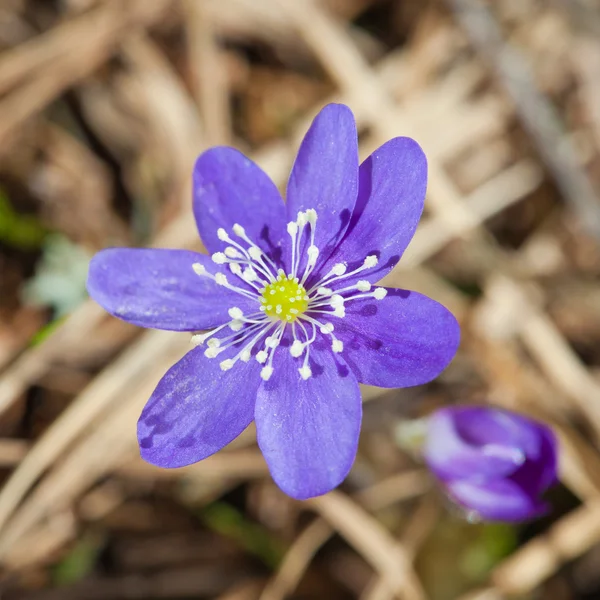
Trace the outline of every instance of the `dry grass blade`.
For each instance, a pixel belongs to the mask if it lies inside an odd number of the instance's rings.
[[[409,558],[404,551],[376,520],[346,496],[338,492],[332,492],[324,496],[307,501],[329,524],[357,550],[365,560],[369,562],[390,587],[408,599],[425,599],[425,594],[418,579],[412,569]]]

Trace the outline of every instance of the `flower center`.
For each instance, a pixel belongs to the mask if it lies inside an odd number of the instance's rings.
[[[286,277],[283,273],[279,273],[277,279],[265,287],[260,301],[266,315],[272,318],[278,319],[287,323],[292,323],[302,314],[306,311],[309,302],[309,298],[304,287],[299,281],[297,277],[295,279],[291,274]]]
[[[291,356],[298,361],[298,372],[303,381],[312,377],[310,362],[310,350],[319,333],[329,339],[333,353],[343,353],[345,344],[335,336],[332,320],[345,318],[345,303],[363,298],[384,299],[387,289],[373,286],[368,280],[359,280],[351,283],[347,280],[378,265],[377,255],[367,255],[362,264],[349,271],[345,263],[334,264],[328,272],[320,272],[317,265],[320,252],[315,242],[316,210],[310,209],[298,213],[297,219],[287,224],[287,231],[291,239],[291,258],[290,273],[286,274],[265,252],[248,237],[243,227],[238,224],[233,225],[234,240],[223,228],[217,231],[218,238],[227,244],[223,251],[214,253],[211,260],[218,265],[227,266],[230,272],[242,285],[233,284],[223,272],[212,274],[199,262],[192,265],[197,275],[213,279],[215,283],[256,302],[256,312],[245,313],[238,307],[231,307],[228,311],[231,321],[204,333],[193,336],[192,342],[197,345],[206,344],[205,357],[214,358],[226,350],[237,349],[237,354],[220,362],[222,371],[230,370],[238,361],[247,362],[254,359],[263,365],[260,375],[263,380],[268,380],[274,372],[273,359],[288,326],[292,342],[287,348]],[[312,274],[313,280],[311,287],[307,283]]]

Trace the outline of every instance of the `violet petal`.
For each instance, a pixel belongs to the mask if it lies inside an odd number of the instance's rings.
[[[90,264],[87,285],[89,295],[110,314],[141,327],[180,331],[191,331],[211,328],[230,320],[227,311],[231,306],[237,306],[248,312],[255,311],[255,304],[239,295],[217,285],[210,278],[197,276],[192,267],[193,263],[200,263],[212,274],[219,268],[206,255],[186,250],[112,248],[100,251],[93,258]]]
[[[260,366],[254,359],[247,363],[239,362],[229,371],[221,371],[218,359],[209,359],[204,356],[204,348],[199,347],[190,351],[165,374],[146,405],[138,422],[138,438],[142,459],[159,467],[173,468],[192,464],[213,454],[235,439],[253,421],[255,397],[260,380]]]
[[[360,165],[358,198],[345,236],[322,269],[324,273],[336,262],[347,262],[350,269],[358,267],[367,255],[375,255],[379,257],[378,267],[361,273],[358,279],[367,279],[372,282],[378,281],[396,265],[413,236],[423,209],[427,182],[427,161],[422,149],[413,139],[400,137],[389,141],[376,150]],[[346,279],[347,284],[353,283],[353,279]]]
[[[285,493],[297,499],[305,499],[326,493],[341,483],[350,470],[356,454],[362,413],[361,398],[357,380],[341,358],[335,357],[329,350],[315,351],[314,345],[311,350],[312,377],[305,381],[299,377],[298,370],[303,361],[291,358],[287,348],[278,348],[274,363],[276,369],[271,379],[260,386],[257,398],[255,414],[258,444],[267,462],[274,480]]]
[[[196,161],[193,174],[193,205],[197,226],[203,242],[210,253],[221,251],[228,245],[218,238],[217,230],[223,227],[232,239],[247,245],[233,234],[232,228],[235,223],[243,226],[249,238],[277,261],[283,252],[283,244],[287,241],[285,207],[279,191],[269,177],[253,162],[240,152],[230,147],[215,147],[204,152]]]
[[[385,387],[405,387],[424,384],[438,376],[447,366],[455,355],[459,343],[460,331],[455,318],[445,307],[433,300],[416,292],[388,288],[385,299],[366,298],[346,303],[346,316],[342,319],[331,318],[335,334],[344,344],[344,358],[361,383]]]
[[[547,509],[547,505],[537,498],[528,494],[515,483],[508,479],[501,479],[486,483],[478,483],[465,480],[456,480],[447,484],[447,488],[451,497],[466,508],[475,511],[483,520],[514,522],[518,522],[541,516]]]
[[[318,218],[316,229],[315,244],[320,249],[322,258],[329,254],[345,232],[355,205],[358,189],[358,144],[356,127],[353,115],[348,107],[338,104],[329,104],[321,110],[314,120],[301,145],[292,169],[287,188],[287,221],[296,221],[297,212],[312,208],[316,209]]]

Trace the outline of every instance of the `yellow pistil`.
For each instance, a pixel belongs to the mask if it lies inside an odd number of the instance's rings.
[[[293,278],[280,273],[275,281],[265,287],[260,301],[264,309],[265,314],[270,317],[288,323],[295,321],[297,317],[305,312],[308,306],[309,298],[304,287],[299,282],[299,278]]]

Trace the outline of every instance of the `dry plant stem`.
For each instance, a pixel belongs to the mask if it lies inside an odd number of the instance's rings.
[[[209,11],[205,10],[203,4],[193,0],[186,0],[184,6],[188,16],[186,23],[189,33],[189,43],[188,60],[192,75],[192,81],[195,98],[198,104],[204,126],[206,142],[208,146],[231,143],[231,119],[229,107],[229,94],[227,76],[222,54],[219,47],[215,32],[215,27]]]
[[[600,499],[597,498],[576,509],[552,526],[548,533],[534,539],[512,555],[493,571],[492,580],[498,589],[507,594],[521,594],[529,592],[562,566],[566,562],[582,554],[594,545],[600,538]]]
[[[318,550],[333,536],[335,530],[322,518],[316,518],[306,529],[300,533],[288,550],[276,573],[270,580],[260,596],[260,600],[282,600],[292,594],[297,587]],[[396,503],[425,493],[431,487],[431,479],[425,471],[416,470],[403,472],[385,479],[354,494],[351,501],[355,502],[369,511],[377,511]]]
[[[499,80],[515,104],[517,113],[565,198],[572,206],[582,228],[600,240],[600,201],[588,177],[581,168],[574,148],[560,123],[560,118],[549,101],[535,86],[534,79],[527,66],[527,60],[513,47],[505,43],[500,29],[491,11],[479,0],[447,0],[460,24],[464,29],[479,52],[492,66]]]
[[[423,544],[431,534],[439,519],[440,507],[436,494],[428,494],[423,497],[416,509],[410,517],[406,528],[400,540],[395,546],[404,551],[413,562]],[[375,576],[362,595],[360,600],[392,600],[395,596],[394,591],[383,577]]]
[[[147,25],[161,17],[171,0],[158,0],[151,3],[135,0],[125,3],[113,0],[78,18],[78,24],[67,28],[66,37],[75,33],[79,36],[75,45],[71,36],[68,43],[69,51],[62,52],[62,43],[66,44],[65,30],[60,28],[50,33],[40,42],[38,37],[26,45],[15,50],[16,56],[9,54],[4,58],[5,79],[13,84],[15,71],[24,63],[34,72],[43,69],[35,78],[31,78],[0,101],[0,153],[5,150],[7,136],[18,128],[29,118],[42,109],[67,88],[91,72],[115,51],[125,31],[132,27]],[[47,50],[50,56],[57,54],[57,47],[61,57],[46,64],[44,54]],[[73,46],[78,48],[77,52],[72,51]]]
[[[414,572],[409,558],[403,550],[377,520],[344,495],[334,491],[326,495],[307,501],[347,542],[357,550],[365,560],[371,564],[390,588],[408,600],[424,599],[426,595],[417,576]]]

